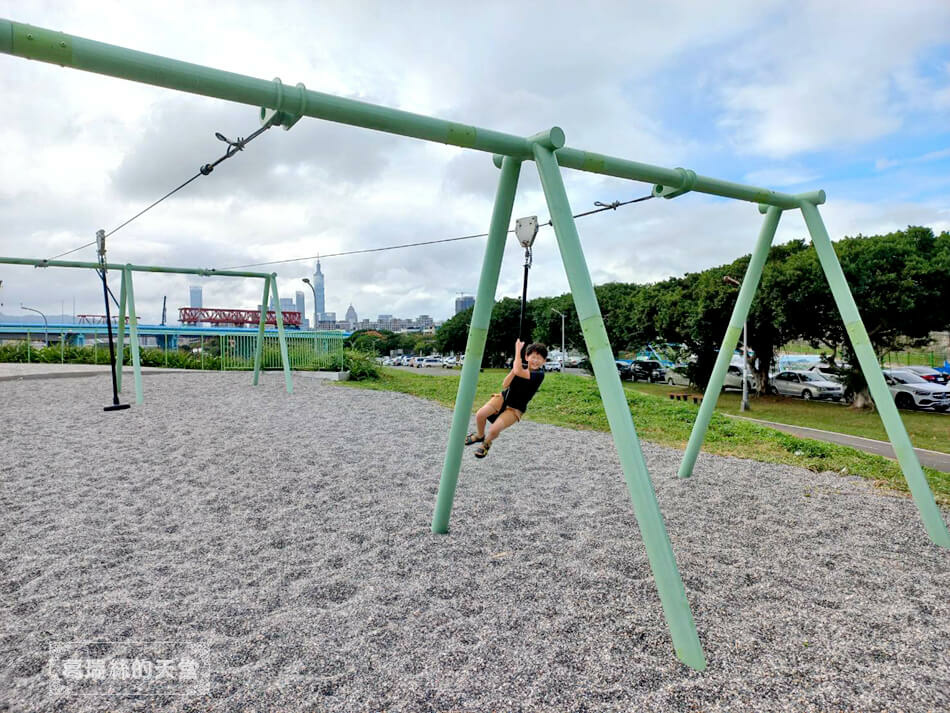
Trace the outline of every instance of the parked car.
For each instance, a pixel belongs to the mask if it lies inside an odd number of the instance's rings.
[[[452,356],[446,356],[441,360],[442,368],[454,368],[457,364],[456,357]]]
[[[545,362],[543,369],[546,372],[562,372],[563,368],[562,362],[558,360],[549,360]]]
[[[816,374],[825,380],[837,383],[843,383],[843,370],[837,367],[831,367],[824,364],[812,366],[807,370],[810,372]]]
[[[937,384],[947,385],[950,380],[950,375],[933,368],[925,366],[907,366],[899,368],[902,371],[907,371],[916,374],[929,382]]]
[[[417,361],[417,366],[421,368],[440,367],[442,366],[442,358],[437,356],[429,356]]]
[[[742,367],[733,364],[728,367],[724,380],[723,386],[723,390],[728,388],[742,390]],[[749,391],[754,391],[755,387],[755,383],[752,373],[747,371],[746,378]]]
[[[910,409],[931,407],[938,411],[947,411],[950,406],[950,387],[930,382],[912,371],[903,370],[882,370],[886,382],[898,408]]]
[[[777,374],[771,382],[771,387],[774,392],[786,396],[799,396],[805,400],[818,399],[831,399],[839,402],[844,396],[844,388],[842,384],[829,381],[810,371],[785,370]]]
[[[665,378],[665,370],[662,364],[656,360],[636,360],[632,362],[632,377],[634,381],[640,380],[650,382],[663,382]]]
[[[631,364],[622,360],[616,360],[615,363],[617,367],[619,376],[620,376],[621,380],[633,380],[633,369]]]
[[[687,374],[687,369],[686,365],[676,365],[676,366],[665,369],[665,375],[666,383],[670,386],[690,386],[690,380]]]

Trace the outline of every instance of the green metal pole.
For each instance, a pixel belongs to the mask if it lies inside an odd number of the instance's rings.
[[[253,106],[270,108],[287,115],[287,125],[304,116],[400,135],[523,159],[533,157],[530,139],[481,127],[453,122],[309,90],[301,84],[291,87],[281,83],[220,70],[137,51],[31,25],[0,19],[0,52],[34,60]],[[659,167],[566,147],[556,155],[561,166],[655,184],[656,195],[673,197],[689,190],[787,208],[797,208],[797,198],[791,195],[702,176],[689,169]]]
[[[453,416],[431,529],[433,533],[445,534],[448,530],[464,445],[464,439],[469,424],[501,266],[520,172],[521,160],[504,157],[495,199],[466,348],[465,362],[463,366]]]
[[[127,293],[126,272],[123,268],[120,272],[121,277],[120,286],[119,311],[117,318],[117,332],[116,336],[117,344],[116,383],[117,392],[121,393],[122,389],[122,382],[124,359],[125,320],[127,307]]]
[[[779,208],[769,207],[739,291],[737,300],[702,401],[679,471],[679,477],[690,477],[703,442],[723,385],[726,374],[760,280],[761,276],[782,212]]]
[[[806,201],[801,201],[801,210],[840,314],[844,322],[866,381],[930,539],[939,546],[950,548],[950,535],[922,470],[918,459],[883,376],[870,340],[823,222],[816,206]]]
[[[272,287],[275,305],[275,315],[278,334],[279,346],[282,360],[285,379],[286,390],[288,394],[293,393],[293,386],[288,349],[283,322],[279,296],[277,286],[276,273],[272,273],[271,278]]]
[[[124,282],[127,286],[130,333],[130,339],[136,398],[136,404],[142,404],[144,400],[139,349],[138,329],[132,275],[131,269],[126,268],[124,276]],[[119,323],[119,334],[123,334],[125,330],[125,323]]]
[[[181,274],[198,275],[208,277],[237,277],[264,278],[269,277],[269,273],[229,270],[220,270],[205,268],[190,268],[167,266],[147,266],[143,265],[107,263],[105,267],[109,270],[123,270],[127,269],[133,272],[145,272],[163,274]],[[56,267],[94,269],[99,270],[102,266],[97,262],[0,257],[0,264],[22,265],[43,268]]]
[[[550,131],[549,140],[535,142],[534,155],[577,312],[626,481],[677,656],[683,663],[697,670],[704,670],[706,663],[683,585],[620,379],[572,214],[558,164],[552,150],[563,146],[563,132],[556,128]]]
[[[253,380],[253,385],[258,385],[260,373],[266,321],[267,308],[269,296],[270,280],[270,275],[264,278],[264,284],[258,335],[255,350]]]

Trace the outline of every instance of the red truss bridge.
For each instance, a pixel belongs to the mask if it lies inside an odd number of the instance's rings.
[[[193,324],[206,323],[215,325],[244,327],[259,325],[261,312],[257,310],[247,310],[212,308],[203,308],[181,307],[179,311],[179,321],[185,324]],[[296,311],[282,311],[283,326],[300,329],[301,324],[301,313]],[[276,311],[267,311],[266,316],[266,324],[276,325]]]

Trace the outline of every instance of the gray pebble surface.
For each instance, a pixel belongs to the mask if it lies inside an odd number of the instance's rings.
[[[708,662],[707,671],[695,672],[676,660],[610,433],[563,429],[524,420],[501,436],[483,462],[464,454],[449,535],[433,535],[430,528],[452,410],[407,395],[351,388],[297,376],[294,395],[285,394],[282,375],[269,372],[255,388],[246,372],[146,376],[144,404],[116,414],[101,411],[111,400],[109,377],[5,382],[0,391],[0,711],[414,711],[950,711],[950,552],[930,544],[911,499],[884,492],[857,478],[702,453],[691,480],[675,476],[682,452],[645,443],[644,451]],[[51,690],[48,663],[52,643],[193,641],[209,647],[210,684],[207,694],[135,696]]]

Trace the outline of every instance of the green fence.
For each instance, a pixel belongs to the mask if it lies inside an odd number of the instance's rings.
[[[933,343],[927,349],[913,350],[905,350],[898,352],[889,352],[880,356],[880,364],[884,367],[913,366],[921,366],[938,367],[943,365],[945,361],[950,360],[950,348],[935,348]],[[828,354],[831,350],[826,347],[814,348],[808,342],[800,341],[794,341],[786,344],[779,350],[782,354],[790,354],[818,355],[822,353]]]
[[[141,351],[142,366],[214,370],[253,370],[257,333],[180,333],[170,330],[161,334],[140,334],[140,341],[149,342],[158,338],[158,346],[142,346]],[[67,344],[67,336],[82,330],[26,331],[26,338],[8,340],[0,344],[0,361],[28,363],[62,363],[109,364],[108,340],[103,336],[94,337],[87,346],[72,346]],[[291,370],[333,370],[342,368],[344,334],[339,332],[291,332],[286,335]],[[262,369],[277,370],[282,368],[278,336],[266,334],[262,351]],[[131,365],[131,348],[125,343],[123,364]],[[173,337],[177,338],[177,347],[167,346]],[[41,346],[49,337],[50,346]]]
[[[343,361],[343,335],[334,333],[305,333],[298,335],[285,332],[289,362],[292,369],[303,370],[341,369]],[[216,352],[220,356],[221,370],[252,370],[253,366],[257,335],[231,334],[233,335],[217,335]],[[261,365],[263,369],[282,369],[280,350],[277,337],[267,335],[264,339]]]
[[[882,365],[893,367],[904,366],[920,366],[939,367],[943,365],[945,361],[950,360],[950,350],[942,351],[908,351],[887,353],[882,356]]]

